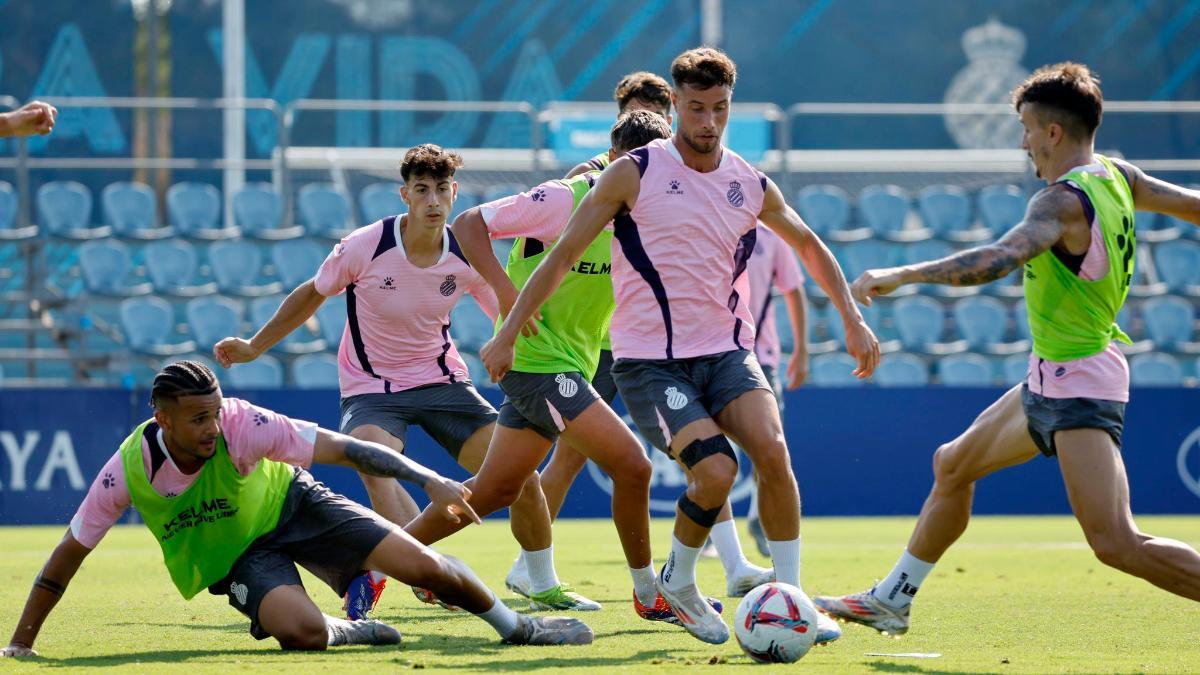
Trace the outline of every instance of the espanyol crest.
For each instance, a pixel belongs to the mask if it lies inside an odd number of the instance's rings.
[[[564,373],[560,373],[554,378],[558,385],[558,391],[561,396],[565,398],[572,398],[578,391],[578,386],[576,382],[569,378]]]
[[[737,181],[731,181],[726,196],[729,203],[735,207],[741,207],[744,203],[744,196],[741,184]]]
[[[1179,476],[1186,488],[1200,498],[1200,426],[1185,438],[1180,447],[1177,454],[1177,468]]]

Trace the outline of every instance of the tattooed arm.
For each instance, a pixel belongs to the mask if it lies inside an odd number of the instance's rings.
[[[1062,238],[1070,226],[1087,226],[1080,201],[1064,187],[1053,185],[1040,192],[1031,199],[1024,219],[994,243],[966,250],[938,260],[892,268],[867,270],[853,283],[852,291],[858,301],[869,305],[873,296],[889,294],[901,285],[917,283],[929,283],[959,286],[979,285],[1002,278],[1050,248]]]
[[[1200,226],[1200,190],[1185,188],[1159,179],[1149,175],[1132,165],[1122,161],[1114,160],[1123,168],[1130,181],[1136,209],[1140,211],[1150,211],[1170,215]]]
[[[314,448],[313,463],[347,466],[367,475],[389,477],[421,486],[432,501],[432,507],[439,510],[452,522],[459,522],[458,513],[464,514],[477,523],[482,522],[466,500],[471,494],[469,489],[456,481],[442,476],[384,445],[358,439],[319,428]]]

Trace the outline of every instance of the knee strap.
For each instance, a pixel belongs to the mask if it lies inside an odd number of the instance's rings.
[[[700,526],[706,528],[710,528],[714,525],[723,505],[710,509],[705,509],[689,499],[686,492],[679,497],[677,504],[681,512]]]
[[[734,450],[726,437],[719,435],[701,440],[697,439],[684,448],[679,454],[679,461],[690,470],[700,461],[714,454],[721,454],[730,458],[736,466],[738,462]]]

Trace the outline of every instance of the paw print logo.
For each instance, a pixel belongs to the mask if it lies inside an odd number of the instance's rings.
[[[393,285],[393,278],[387,276],[384,280],[384,285],[389,287]]]
[[[177,494],[173,492],[169,492],[165,494],[166,499],[167,498],[173,498],[177,496]]]
[[[256,412],[254,415],[254,422],[256,426],[261,426],[267,424],[268,420],[266,416],[261,412]]]
[[[106,472],[101,481],[102,486],[106,489],[112,488],[116,483],[115,478],[111,472]]]
[[[670,183],[670,188],[673,190],[678,190],[680,185],[678,180],[671,180]]]
[[[546,197],[545,191],[543,188],[539,188],[531,195],[531,199],[536,202],[540,202],[544,201]]]

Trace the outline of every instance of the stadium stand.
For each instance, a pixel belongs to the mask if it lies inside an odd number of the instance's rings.
[[[953,354],[938,361],[938,375],[941,383],[946,386],[967,387],[985,387],[990,386],[995,382],[994,369],[991,361],[982,355],[974,353]]]
[[[294,386],[302,389],[325,388],[336,389],[339,385],[337,357],[326,353],[315,353],[301,356],[294,361],[291,368],[291,379]]]
[[[231,388],[252,389],[276,389],[284,386],[284,370],[280,361],[269,354],[263,354],[252,362],[234,364],[228,371],[228,378]]]
[[[918,356],[907,353],[898,353],[889,356],[881,362],[872,378],[877,385],[885,387],[918,387],[927,385],[930,381],[928,364]]]
[[[400,214],[408,210],[399,192],[401,185],[397,183],[380,182],[371,184],[362,189],[359,195],[360,220],[362,224],[369,224],[388,216]]]
[[[341,239],[354,229],[349,201],[334,185],[325,183],[310,183],[301,188],[298,197],[298,207],[308,235],[322,237],[336,241]]]

